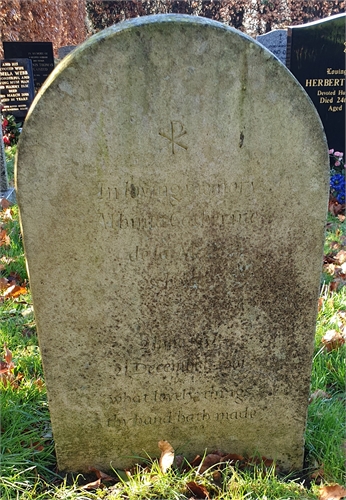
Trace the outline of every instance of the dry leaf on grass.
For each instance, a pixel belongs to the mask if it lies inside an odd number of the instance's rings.
[[[231,453],[224,456],[223,455],[222,461],[225,462],[229,462],[231,466],[232,465],[236,464],[236,462],[242,462],[244,459],[244,457],[238,454]]]
[[[328,352],[335,350],[339,348],[345,343],[345,339],[337,330],[331,329],[326,332],[322,339],[322,342],[325,348]]]
[[[173,463],[174,459],[174,450],[173,448],[168,441],[164,440],[162,440],[158,442],[158,446],[161,451],[161,455],[159,461],[159,465],[162,472],[165,473],[170,468]]]
[[[199,467],[198,470],[201,474],[214,465],[215,465],[221,462],[222,459],[220,455],[218,454],[211,454],[213,453],[206,455]]]
[[[191,465],[191,468],[197,467],[202,461],[202,457],[200,455],[196,455],[194,459],[192,461],[190,465]]]
[[[341,320],[342,321],[346,323],[346,312],[345,310],[342,310],[338,311],[337,315]]]
[[[9,208],[8,208],[1,214],[2,216],[3,221],[12,220],[13,220],[13,216],[12,218],[13,213],[11,209]]]
[[[341,265],[346,262],[346,250],[340,250],[335,256],[335,260],[337,263],[337,264]]]
[[[346,285],[346,281],[340,277],[340,278],[335,279],[329,284],[329,288],[330,292],[334,292],[341,288],[342,286]]]
[[[328,263],[323,266],[324,273],[325,271],[328,274],[333,276],[335,273],[335,264],[331,263]]]
[[[3,294],[3,298],[16,298],[23,294],[26,294],[27,292],[27,288],[19,285],[11,285],[13,286],[8,287],[4,293]]]
[[[7,279],[5,278],[0,278],[0,291],[5,290],[8,288],[8,283],[9,283]]]
[[[94,481],[82,486],[82,489],[89,490],[99,489],[101,486],[101,480],[99,477],[98,479]]]
[[[346,489],[341,486],[337,484],[334,485],[326,486],[321,487],[319,493],[319,500],[340,500],[345,497],[346,497]]]
[[[92,472],[94,472],[96,474],[97,478],[103,480],[103,481],[112,482],[116,481],[117,480],[113,477],[93,467],[89,467],[89,471]]]
[[[202,485],[198,484],[195,482],[188,482],[186,485],[188,489],[192,492],[195,497],[199,499],[209,499],[209,493],[207,489]]]
[[[6,209],[10,207],[11,203],[5,198],[0,198],[0,205],[2,209]]]
[[[319,469],[315,470],[311,475],[311,479],[314,480],[315,484],[316,484],[320,485],[322,482],[324,478],[325,473],[324,468],[324,464],[322,464]]]
[[[97,478],[97,480],[90,482],[83,486],[82,485],[82,489],[89,490],[99,489],[104,487],[104,485],[101,481],[111,482],[115,482],[116,480],[115,478],[93,467],[89,467],[89,472],[94,472]]]
[[[5,343],[4,345],[5,357],[5,361],[0,360],[0,382],[1,380],[3,384],[5,387],[8,383],[13,384],[14,380],[13,369],[14,371],[15,366],[13,362],[12,361],[12,353],[7,347]]]
[[[320,389],[319,389],[312,393],[309,399],[309,403],[316,399],[330,399],[331,397],[331,395]]]
[[[1,229],[0,232],[0,246],[9,246],[10,244],[10,238],[7,233],[5,229]]]

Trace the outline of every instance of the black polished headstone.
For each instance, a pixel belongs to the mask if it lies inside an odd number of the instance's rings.
[[[11,114],[17,119],[24,119],[33,100],[34,96],[34,89],[32,63],[31,59],[6,59],[0,61],[0,85],[1,103],[3,107],[3,112]]]
[[[54,63],[53,46],[51,42],[3,42],[4,53],[5,59],[22,58],[27,58],[31,59],[32,63],[34,78],[34,86],[36,91],[40,88],[50,73],[54,68]]]
[[[327,137],[329,148],[345,152],[345,32],[346,14],[340,14],[323,20],[300,26],[290,27],[288,31],[287,66],[304,88],[313,102],[321,118]]]

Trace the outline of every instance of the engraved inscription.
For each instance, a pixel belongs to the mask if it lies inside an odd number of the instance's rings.
[[[151,414],[147,415],[135,413],[131,418],[124,418],[116,414],[109,418],[108,419],[108,427],[121,426],[129,427],[146,426],[161,424],[170,424],[174,423],[181,424],[186,424],[207,421],[221,422],[229,420],[242,420],[253,419],[258,416],[258,409],[252,409],[247,406],[242,410],[215,413],[208,411],[205,408],[199,412],[192,413],[187,410],[187,411],[178,410],[178,412],[169,411],[168,413],[161,415]]]
[[[197,374],[204,374],[213,373],[214,371],[225,372],[231,369],[236,370],[242,370],[244,367],[245,359],[237,359],[233,360],[229,359],[221,363],[209,360],[199,361],[187,361],[164,363],[125,362],[125,364],[117,363],[114,366],[114,375],[117,376],[136,377],[137,376],[141,377],[145,375],[188,374],[192,375]]]
[[[115,229],[120,230],[124,229],[145,230],[150,230],[158,228],[175,228],[179,227],[186,228],[202,228],[206,227],[219,228],[227,228],[233,225],[242,224],[254,223],[256,218],[256,213],[251,211],[245,212],[236,211],[233,213],[222,213],[218,212],[210,214],[203,212],[199,214],[187,214],[183,215],[179,213],[173,213],[170,215],[162,213],[147,217],[123,213],[123,212],[118,213],[100,212],[101,223],[105,229]]]
[[[171,144],[171,148],[172,154],[175,154],[176,146],[184,150],[187,150],[187,146],[184,145],[180,140],[183,136],[187,134],[187,132],[184,128],[183,124],[179,121],[170,121],[170,129],[169,133],[164,132],[160,131],[159,134],[162,137],[168,140]]]
[[[226,387],[217,388],[213,386],[210,389],[202,391],[197,391],[192,388],[174,391],[172,392],[165,392],[156,390],[151,393],[141,393],[131,394],[127,391],[123,391],[113,394],[109,398],[111,404],[124,404],[129,403],[139,404],[146,403],[150,404],[157,403],[177,402],[189,404],[193,402],[197,402],[203,399],[209,401],[228,400],[232,399],[235,404],[241,404],[252,396],[252,392],[250,388],[243,389],[234,384],[234,388]]]
[[[234,200],[252,196],[255,191],[255,186],[253,180],[244,180],[227,183],[223,180],[216,180],[213,182],[202,181],[191,184],[171,184],[155,182],[149,182],[132,178],[119,185],[99,184],[97,196],[100,203],[110,206],[117,206],[120,202],[133,200],[137,204],[139,200],[144,202],[153,201],[157,201],[163,205],[168,205],[175,207],[184,202],[188,202],[193,201],[197,198],[208,201],[212,199],[217,202],[227,197],[231,196]]]

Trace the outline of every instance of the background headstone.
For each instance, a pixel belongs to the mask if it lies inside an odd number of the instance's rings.
[[[287,40],[287,29],[277,29],[279,30],[274,30],[262,35],[257,36],[256,39],[258,42],[272,52],[282,63],[286,65]]]
[[[287,66],[304,88],[315,105],[323,123],[329,147],[345,153],[345,102],[346,98],[345,85],[345,50],[346,14],[340,14],[323,20],[299,26],[289,27],[288,32]]]
[[[58,59],[60,60],[62,59],[76,48],[76,46],[63,46],[58,49]]]
[[[3,112],[11,114],[17,119],[24,119],[26,115],[34,97],[34,85],[33,78],[32,63],[30,59],[13,59],[9,60],[0,60],[0,89],[1,103],[3,107]]]
[[[38,331],[45,372],[54,437],[60,469],[79,470],[127,466],[141,456],[158,454],[157,440],[166,439],[190,459],[207,449],[245,454],[257,453],[275,459],[286,469],[302,467],[306,418],[329,181],[329,163],[327,146],[318,115],[304,91],[283,65],[252,39],[231,28],[203,18],[176,15],[147,16],[119,24],[91,37],[54,71],[31,107],[21,135],[17,160],[17,193]]]
[[[54,68],[54,63],[53,46],[51,42],[7,42],[3,42],[4,55],[5,59],[27,58],[31,60],[33,70],[35,91],[39,90],[43,83]]]

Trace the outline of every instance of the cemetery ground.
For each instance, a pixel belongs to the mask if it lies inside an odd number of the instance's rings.
[[[230,499],[339,499],[346,495],[344,458],[346,445],[344,419],[345,398],[346,302],[346,225],[344,216],[328,215],[324,253],[324,262],[318,313],[310,399],[306,435],[306,457],[304,470],[284,473],[267,457],[243,457],[233,454],[233,450],[223,450],[229,454],[210,453],[206,456],[201,448],[199,456],[189,465],[183,459],[184,448],[173,451],[168,443],[161,443],[161,460],[146,456],[144,450],[141,457],[134,457],[135,467],[126,471],[115,470],[108,476],[105,471],[91,470],[89,476],[61,474],[57,469],[44,379],[36,333],[33,310],[18,219],[18,206],[0,207],[1,284],[0,301],[1,317],[0,328],[1,364],[1,463],[0,496],[2,500],[23,499],[148,499],[196,499],[201,498]],[[11,178],[13,154],[8,150],[9,173]],[[54,282],[50,292],[54,295]],[[171,443],[177,447],[183,443]],[[158,436],[157,441],[166,437]]]

